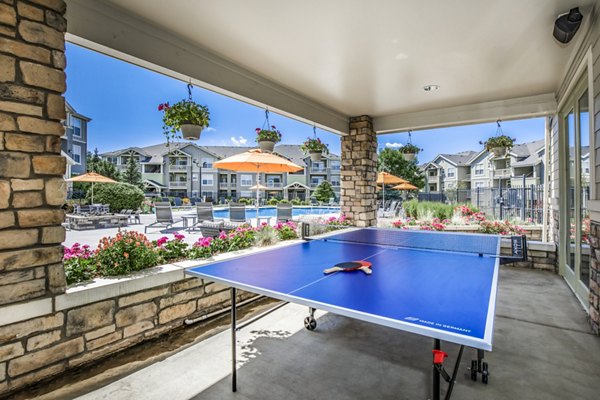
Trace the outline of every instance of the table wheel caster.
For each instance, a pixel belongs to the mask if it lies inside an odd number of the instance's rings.
[[[317,325],[316,319],[312,316],[309,316],[304,319],[304,325],[307,330],[312,331],[316,329]]]
[[[483,362],[482,365],[482,383],[487,384],[488,384],[489,377],[488,364],[485,362]]]

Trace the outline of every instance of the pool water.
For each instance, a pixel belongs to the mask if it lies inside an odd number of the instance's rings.
[[[339,213],[341,208],[337,207],[303,207],[299,208],[295,207],[292,210],[293,217],[304,215],[319,215]],[[277,217],[276,207],[260,207],[258,213],[259,217]],[[214,210],[214,218],[229,218],[229,209],[222,209],[220,210]],[[246,208],[246,218],[256,218],[256,208]]]

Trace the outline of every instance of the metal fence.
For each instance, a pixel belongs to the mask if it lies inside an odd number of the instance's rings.
[[[425,201],[442,202],[448,204],[462,204],[467,203],[471,204],[494,219],[507,220],[530,220],[536,223],[542,223],[543,209],[543,185],[532,185],[507,188],[485,188],[463,189],[454,189],[438,192],[423,192],[418,194],[418,201]]]

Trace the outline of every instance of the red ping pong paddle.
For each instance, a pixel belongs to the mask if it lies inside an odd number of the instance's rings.
[[[323,273],[328,274],[335,272],[342,271],[344,272],[358,270],[362,270],[365,274],[370,275],[372,272],[371,268],[372,264],[371,262],[363,261],[352,261],[350,262],[342,262],[337,264],[330,268],[324,270]]]

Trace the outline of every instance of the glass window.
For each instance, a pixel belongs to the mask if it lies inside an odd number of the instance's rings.
[[[202,174],[202,185],[212,186],[213,184],[213,175],[211,174]]]
[[[456,172],[456,168],[452,167],[448,167],[450,168],[447,168],[447,177],[451,178],[454,177],[455,177]]]
[[[247,175],[245,174],[240,176],[241,186],[252,186],[252,175]]]
[[[483,162],[475,165],[475,175],[483,175],[484,173],[484,164]]]
[[[332,160],[331,163],[331,170],[334,171],[339,171],[340,169],[340,161],[338,160]]]
[[[72,129],[73,135],[77,137],[81,137],[81,134],[82,120],[76,117],[70,116],[69,121],[70,128]]]
[[[158,164],[145,164],[144,167],[144,173],[161,173],[162,166]]]
[[[213,164],[213,159],[211,158],[203,158],[201,159],[202,167],[205,168],[212,168]]]
[[[72,148],[72,156],[73,160],[79,163],[81,162],[81,146],[77,145],[73,145]]]

